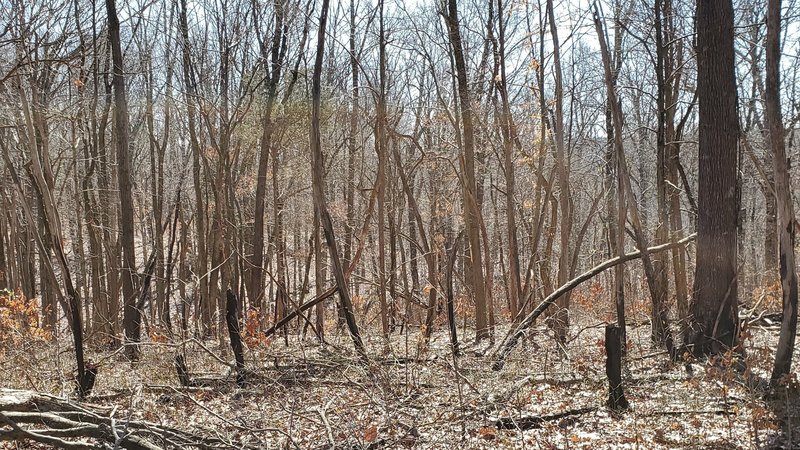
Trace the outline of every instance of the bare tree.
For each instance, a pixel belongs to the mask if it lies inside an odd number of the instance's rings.
[[[770,145],[773,152],[778,229],[783,313],[780,335],[770,382],[774,385],[780,382],[781,377],[790,373],[796,335],[797,321],[798,283],[795,262],[794,246],[795,242],[795,218],[788,169],[783,122],[780,98],[780,68],[781,0],[769,0],[767,12],[766,71],[766,117],[769,128]]]
[[[569,166],[565,146],[563,77],[561,63],[559,38],[554,9],[552,0],[547,0],[546,6],[553,47],[553,68],[555,76],[555,89],[554,93],[555,109],[553,121],[553,129],[556,151],[555,158],[559,191],[558,203],[561,211],[560,220],[560,245],[558,263],[558,284],[563,285],[569,279],[570,271],[569,260],[573,214],[573,210],[569,179]],[[566,336],[569,326],[569,316],[570,294],[568,293],[557,300],[557,308],[552,317],[554,328],[561,343],[566,342]]]
[[[463,154],[460,161],[463,176],[464,198],[465,209],[464,214],[464,220],[469,248],[469,266],[471,273],[467,278],[475,298],[476,336],[478,340],[489,337],[489,332],[485,285],[481,253],[481,213],[479,208],[475,169],[475,136],[472,107],[469,90],[466,62],[464,55],[461,33],[459,25],[457,0],[449,0],[441,12],[446,22],[458,85],[458,95],[463,131]]]
[[[136,259],[134,243],[134,209],[132,192],[133,188],[131,170],[132,161],[129,135],[130,127],[125,83],[123,57],[120,36],[120,24],[117,14],[115,0],[106,0],[106,7],[108,15],[109,37],[112,52],[113,68],[114,108],[114,132],[118,166],[117,175],[120,203],[120,233],[119,238],[122,245],[122,264],[120,268],[122,276],[122,294],[124,301],[123,323],[126,343],[126,355],[133,360],[138,358],[138,344],[140,340],[141,312],[138,307],[135,289],[136,277]]]
[[[274,30],[269,45],[266,37],[262,35],[260,19],[264,18],[255,5],[253,17],[263,65],[267,78],[264,93],[265,106],[262,114],[260,151],[258,163],[253,232],[252,241],[252,254],[249,273],[248,292],[251,303],[255,308],[260,308],[263,296],[264,232],[265,201],[267,182],[267,172],[269,168],[269,156],[273,138],[275,125],[272,120],[273,112],[287,47],[285,16],[285,5],[281,0],[275,0],[274,5]]]
[[[332,220],[328,210],[324,189],[324,165],[322,149],[320,126],[321,92],[322,82],[321,78],[325,45],[325,40],[329,0],[323,0],[320,16],[313,75],[311,96],[312,104],[311,114],[310,137],[313,199],[316,213],[319,217],[328,247],[332,264],[332,269],[339,293],[342,310],[356,350],[363,359],[367,360],[367,355],[358,329],[348,288],[337,247]]]

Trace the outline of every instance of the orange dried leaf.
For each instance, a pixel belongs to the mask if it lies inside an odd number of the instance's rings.
[[[366,429],[364,435],[364,439],[365,441],[370,443],[374,442],[377,438],[378,431],[376,426],[372,425]]]
[[[479,435],[479,437],[486,440],[493,440],[496,438],[497,432],[496,428],[492,427],[482,427],[478,429]]]

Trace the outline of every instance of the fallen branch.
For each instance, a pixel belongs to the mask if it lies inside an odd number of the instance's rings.
[[[332,296],[337,292],[337,287],[333,286],[320,294],[308,302],[305,303],[297,309],[294,310],[279,321],[264,333],[266,337],[273,335],[276,331],[287,324],[303,312]]]
[[[728,416],[737,414],[733,411],[719,410],[702,410],[698,411],[688,410],[676,410],[672,411],[656,411],[645,415],[644,417],[670,416],[687,415],[719,415]]]
[[[499,429],[513,429],[526,430],[540,427],[543,423],[573,416],[581,415],[596,411],[598,407],[586,407],[555,414],[542,416],[525,416],[518,418],[507,417],[498,419],[494,422],[494,426]]]
[[[152,422],[119,420],[113,417],[114,410],[109,411],[100,407],[72,402],[68,400],[31,391],[7,389],[0,388],[0,441],[25,439],[60,448],[83,450],[98,448],[98,443],[103,448],[110,447],[131,450],[155,450],[165,448],[194,448],[209,449],[232,448],[252,448],[233,442],[228,442],[221,439],[201,436]]]
[[[546,309],[553,304],[562,296],[586,281],[593,278],[606,270],[615,266],[643,256],[641,251],[635,251],[621,256],[610,259],[596,266],[564,284],[554,291],[548,296],[506,336],[503,343],[494,354],[495,361],[492,368],[496,371],[502,370],[507,356],[523,336],[525,332]],[[696,238],[696,232],[679,241],[646,248],[646,253],[656,253],[683,246],[692,241]]]

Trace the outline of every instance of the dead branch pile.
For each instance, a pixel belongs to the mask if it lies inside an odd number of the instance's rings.
[[[0,388],[0,441],[22,440],[26,439],[59,448],[76,450],[106,448],[119,448],[131,450],[150,450],[174,448],[193,448],[208,449],[231,448],[249,448],[217,437],[206,437],[151,422],[129,420],[115,417],[116,408],[107,408],[75,402],[66,399],[31,391]]]

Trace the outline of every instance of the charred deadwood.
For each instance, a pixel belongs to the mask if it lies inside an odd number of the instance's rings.
[[[139,294],[138,300],[136,304],[136,308],[141,312],[142,312],[149,294],[153,276],[156,267],[156,263],[155,252],[153,252],[147,266],[144,276],[142,285]]]
[[[621,338],[621,329],[618,325],[608,324],[605,329],[605,349],[607,358],[606,365],[606,373],[609,383],[609,397],[607,401],[607,406],[613,410],[625,410],[629,408],[629,403],[625,397],[622,385],[622,363],[621,356],[623,352]]]
[[[455,261],[461,238],[464,233],[459,233],[452,245],[448,261],[447,270],[445,275],[446,283],[446,305],[450,336],[453,356],[457,356],[460,354],[457,333],[457,327],[454,309],[453,276],[453,270]]]
[[[226,319],[231,345],[235,358],[237,374],[237,384],[241,387],[245,384],[245,367],[243,349],[237,313],[237,306],[238,302],[236,296],[229,288],[226,294],[227,298],[226,311]]]
[[[507,417],[501,418],[496,420],[493,425],[499,429],[514,429],[525,430],[538,428],[546,422],[564,419],[569,417],[582,415],[596,411],[597,407],[589,407],[571,410],[556,414],[540,416],[525,416],[517,418]]]
[[[178,186],[171,227],[168,248],[168,253],[166,265],[166,274],[163,310],[161,311],[162,319],[166,325],[169,336],[173,338],[173,332],[170,308],[171,283],[174,266],[174,251],[177,235],[177,226],[180,214],[181,195],[182,179]]]
[[[90,394],[95,383],[98,372],[98,367],[97,365],[87,361],[85,362],[84,371],[75,375],[75,380],[80,398],[82,398]]]
[[[186,387],[194,387],[194,383],[189,375],[187,367],[183,355],[179,354],[175,356],[174,364],[181,386]]]
[[[637,250],[605,261],[559,287],[548,296],[507,335],[503,343],[494,354],[495,361],[492,369],[496,371],[503,369],[505,359],[523,336],[526,330],[531,327],[537,318],[560,297],[586,281],[619,264],[641,257],[642,252]],[[648,248],[646,253],[655,253],[686,245],[696,239],[696,232],[676,242],[668,243]]]

